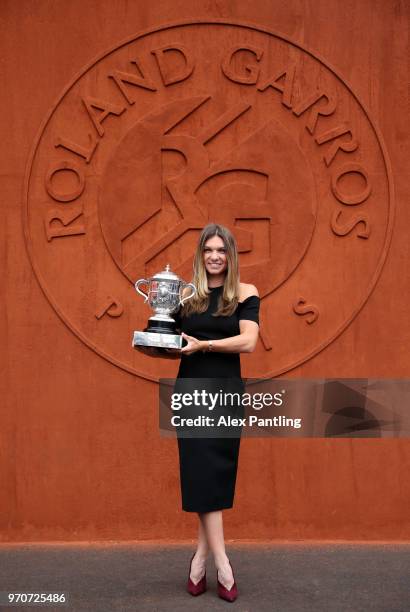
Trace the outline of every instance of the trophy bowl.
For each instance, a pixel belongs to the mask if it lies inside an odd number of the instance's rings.
[[[169,349],[181,349],[185,342],[180,334],[176,333],[176,321],[171,315],[179,310],[183,303],[195,295],[196,289],[192,283],[186,283],[171,271],[168,263],[164,270],[147,279],[143,278],[136,281],[135,286],[136,291],[144,298],[144,303],[148,303],[155,314],[149,318],[147,327],[142,331],[134,331],[132,345],[135,349],[142,346]],[[182,293],[186,287],[190,287],[192,292],[183,298]],[[146,285],[146,293],[139,287]]]

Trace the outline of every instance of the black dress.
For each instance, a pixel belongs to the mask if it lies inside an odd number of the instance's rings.
[[[178,437],[182,507],[184,511],[202,513],[231,508],[233,504],[240,443],[240,436],[234,437],[196,438]],[[211,289],[209,306],[206,312],[199,314],[195,313],[187,317],[177,316],[177,323],[181,331],[200,340],[215,340],[240,334],[239,320],[244,319],[259,322],[259,297],[251,296],[242,301],[231,316],[210,316],[216,311],[218,299],[222,290],[222,286]],[[191,355],[182,355],[177,379],[195,378],[218,379],[225,379],[224,386],[229,379],[229,389],[236,386],[243,391],[243,386],[239,353],[205,352],[199,351]]]

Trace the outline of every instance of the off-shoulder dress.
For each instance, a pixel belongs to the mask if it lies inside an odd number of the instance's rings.
[[[230,508],[233,506],[241,435],[237,437],[193,438],[178,436],[178,442],[182,507],[184,511],[201,513]],[[211,316],[216,310],[223,286],[211,288],[209,308],[203,313],[195,313],[187,317],[178,315],[174,317],[180,330],[200,340],[215,340],[240,334],[239,320],[252,320],[259,324],[259,297],[254,295],[239,303],[234,313],[230,316]],[[221,386],[243,390],[243,382],[241,376],[240,353],[205,352],[199,351],[190,355],[182,355],[177,379],[223,379]]]

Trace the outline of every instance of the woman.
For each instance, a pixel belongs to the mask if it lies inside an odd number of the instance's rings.
[[[243,390],[239,353],[248,353],[254,350],[258,337],[259,325],[259,296],[255,286],[239,282],[238,254],[235,239],[229,230],[221,225],[209,224],[204,228],[200,237],[194,260],[193,282],[197,290],[196,296],[186,302],[178,314],[174,315],[183,336],[187,343],[179,353],[181,360],[177,379],[195,378],[220,379],[238,382],[237,388]],[[199,595],[206,590],[206,573],[205,566],[208,553],[212,551],[217,572],[218,593],[221,598],[234,602],[237,596],[237,588],[231,566],[225,550],[222,510],[233,506],[233,502],[240,442],[240,433],[237,437],[221,438],[200,438],[178,437],[182,501],[183,510],[198,513],[199,528],[197,549],[191,560],[187,588],[192,595]]]

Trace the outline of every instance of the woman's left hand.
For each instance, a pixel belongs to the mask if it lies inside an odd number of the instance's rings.
[[[181,353],[188,355],[194,354],[196,352],[203,349],[203,343],[199,340],[182,332],[181,334],[184,339],[189,343],[181,349]]]

